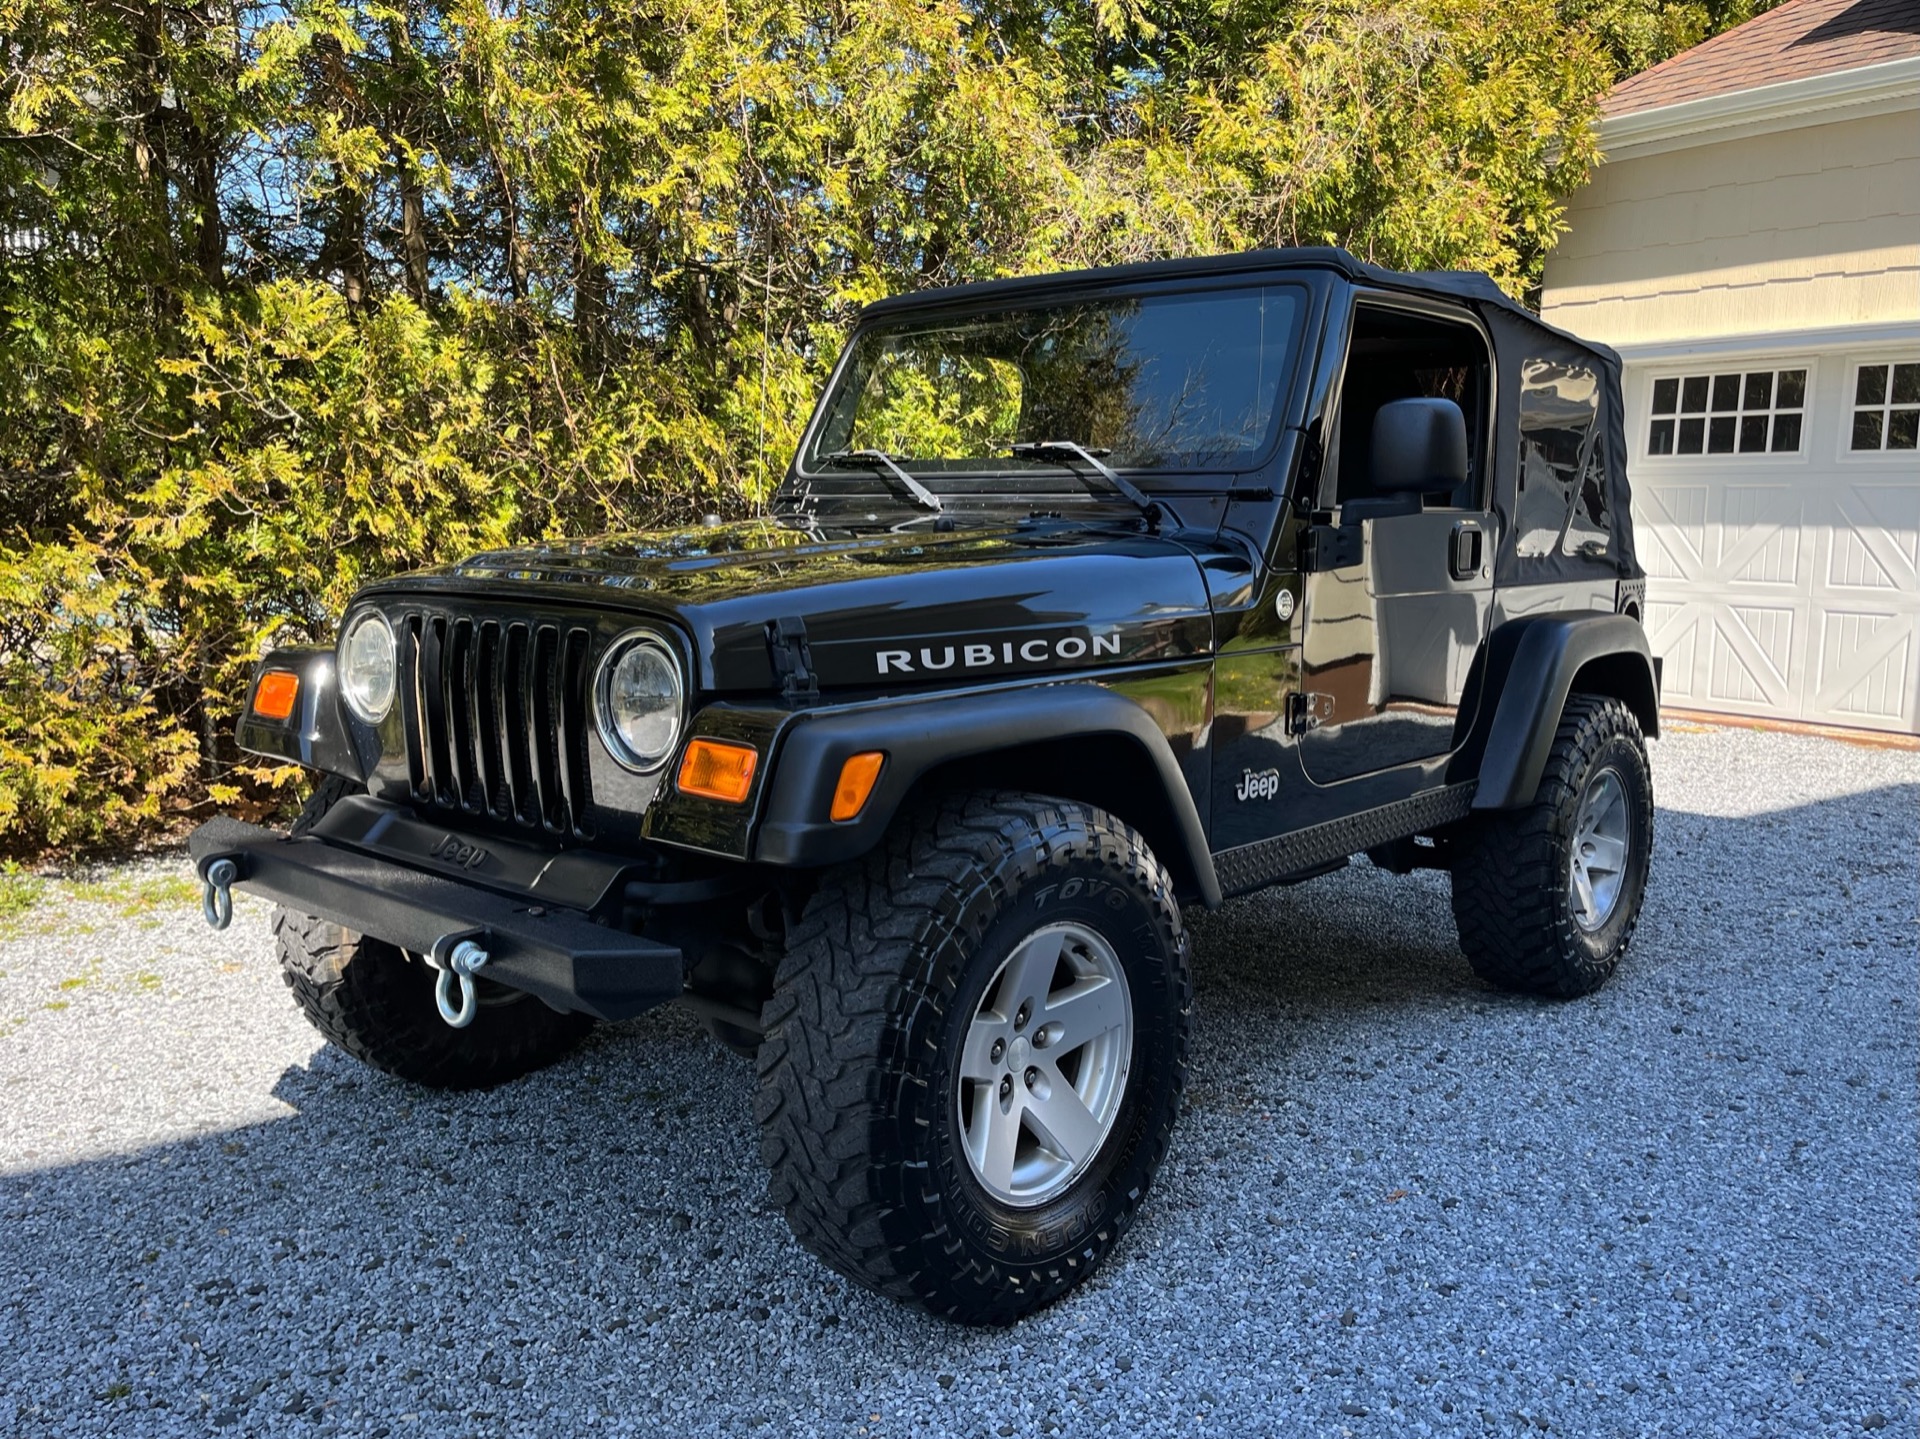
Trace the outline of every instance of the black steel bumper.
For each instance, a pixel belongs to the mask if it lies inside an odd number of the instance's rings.
[[[686,968],[681,949],[596,924],[578,911],[552,907],[409,866],[310,835],[296,837],[222,817],[200,826],[189,839],[189,849],[203,883],[212,864],[226,858],[236,866],[235,887],[421,954],[446,954],[451,940],[475,939],[488,953],[485,977],[538,997],[556,1010],[583,1012],[609,1021],[629,1018],[681,995]]]

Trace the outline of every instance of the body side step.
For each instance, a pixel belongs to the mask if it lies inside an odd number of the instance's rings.
[[[1340,867],[1350,856],[1464,819],[1470,814],[1477,781],[1440,787],[1390,804],[1214,854],[1213,859],[1224,895],[1243,894],[1272,884],[1304,880]]]

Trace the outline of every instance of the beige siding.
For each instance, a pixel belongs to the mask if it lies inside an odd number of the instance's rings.
[[[1547,318],[1584,336],[1623,345],[1920,319],[1920,117],[1908,110],[1623,158],[1602,166],[1569,206],[1567,232],[1546,265],[1542,309]]]

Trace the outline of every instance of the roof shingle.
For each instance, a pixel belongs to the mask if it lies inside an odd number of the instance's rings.
[[[1603,114],[1612,117],[1920,55],[1920,0],[1787,0],[1784,4],[1616,85],[1603,102]]]

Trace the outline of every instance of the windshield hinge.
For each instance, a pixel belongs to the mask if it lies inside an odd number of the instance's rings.
[[[783,699],[791,703],[805,705],[817,701],[820,694],[817,678],[812,669],[810,648],[804,621],[797,617],[782,617],[769,622],[766,628],[771,663]]]

